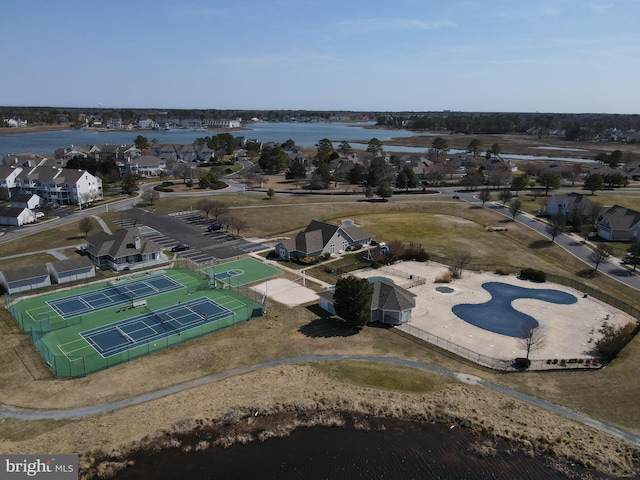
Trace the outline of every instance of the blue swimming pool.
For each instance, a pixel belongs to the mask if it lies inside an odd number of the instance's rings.
[[[493,298],[482,304],[459,304],[452,308],[453,313],[466,322],[477,327],[502,335],[518,338],[524,338],[528,330],[539,325],[537,320],[531,316],[517,310],[512,305],[513,301],[522,298],[528,298],[540,300],[551,303],[565,305],[577,303],[578,299],[573,295],[553,289],[538,289],[526,288],[498,282],[487,282],[481,286],[490,293]]]

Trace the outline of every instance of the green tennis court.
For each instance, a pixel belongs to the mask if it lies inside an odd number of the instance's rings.
[[[271,278],[283,274],[280,270],[255,259],[250,257],[231,261],[208,266],[200,271],[208,276],[210,284],[221,283],[234,287],[242,286]]]
[[[113,292],[112,282],[102,282],[27,299],[12,300],[6,305],[23,331],[30,336],[33,343],[45,361],[57,376],[71,377],[84,376],[217,331],[246,321],[263,313],[263,306],[258,298],[254,301],[231,288],[213,289],[205,274],[187,269],[168,269],[161,272],[162,278],[141,274],[122,279],[122,284],[132,286],[158,284],[168,290],[138,288],[136,297],[125,303],[119,301],[108,305],[101,301],[93,306],[85,301],[81,315],[62,317],[60,306],[79,299],[101,297]],[[114,341],[127,340],[126,347],[113,347]]]

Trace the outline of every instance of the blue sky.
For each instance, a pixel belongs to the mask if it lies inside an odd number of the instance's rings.
[[[279,109],[409,111],[445,110],[478,111],[640,113],[640,0],[538,0],[532,3],[518,0],[232,0],[126,0],[96,1],[76,0],[25,0],[5,3],[0,14],[0,29],[3,38],[0,54],[0,105],[96,107],[256,109]]]

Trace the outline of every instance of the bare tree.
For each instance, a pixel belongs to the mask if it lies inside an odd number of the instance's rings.
[[[504,207],[513,197],[513,196],[512,192],[508,189],[504,189],[499,192],[499,197],[500,201],[502,201]]]
[[[529,360],[530,354],[543,348],[546,344],[546,333],[540,325],[538,325],[531,327],[525,327],[520,338],[517,339],[526,352],[526,359]]]
[[[456,278],[461,278],[464,269],[469,263],[471,259],[471,253],[467,252],[461,252],[454,261],[450,269],[453,277]]]
[[[153,189],[150,189],[145,191],[142,195],[142,199],[147,202],[149,203],[149,205],[153,206],[156,201],[160,198],[160,194],[157,190]]]
[[[479,192],[478,197],[481,200],[483,208],[486,202],[491,200],[491,191],[488,189],[484,189]]]
[[[83,217],[79,222],[79,229],[85,234],[85,238],[87,237],[89,232],[95,227],[95,222],[92,217],[86,216],[88,217]]]
[[[613,248],[607,244],[602,243],[598,244],[596,248],[589,256],[590,261],[594,263],[594,267],[593,272],[597,271],[600,264],[604,262],[607,262],[613,251]]]
[[[240,232],[244,229],[245,229],[247,225],[246,221],[242,219],[237,217],[232,217],[230,226],[235,230],[238,237],[240,236]]]
[[[566,224],[566,220],[563,214],[556,214],[556,215],[549,217],[547,224],[545,228],[546,232],[551,236],[551,242],[553,243],[557,235],[563,232]]]
[[[228,206],[224,202],[217,200],[211,200],[211,213],[214,217],[214,221],[218,221],[218,217],[227,214],[229,210]]]
[[[514,222],[516,217],[521,211],[522,206],[522,202],[519,198],[515,198],[510,202],[509,206],[509,210],[512,215]]]

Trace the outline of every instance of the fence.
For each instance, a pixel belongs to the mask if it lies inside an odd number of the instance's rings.
[[[252,318],[262,316],[266,308],[263,296],[244,285],[237,287],[224,287],[229,291],[227,295],[234,297],[245,306],[234,307],[234,315],[213,322],[203,323],[184,331],[177,331],[167,337],[156,339],[151,343],[137,345],[132,348],[109,357],[104,357],[88,347],[83,349],[81,354],[75,355],[68,352],[64,354],[54,346],[48,345],[49,341],[46,336],[52,332],[83,323],[83,316],[78,316],[67,319],[47,314],[37,318],[24,318],[16,304],[22,299],[5,294],[6,307],[24,333],[30,336],[32,342],[46,363],[58,377],[80,377],[106,369],[155,352],[164,350],[193,339],[204,336],[247,321]],[[209,286],[207,276],[198,270],[191,270],[196,271],[203,277],[196,289],[200,290],[214,288]]]
[[[425,331],[419,329],[409,324],[403,324],[392,329],[394,333],[419,339],[431,345],[435,346],[478,364],[495,370],[504,371],[521,371],[515,364],[515,359],[501,359],[481,354],[443,338]],[[553,370],[576,369],[596,369],[603,366],[601,360],[592,358],[581,358],[559,359],[536,359],[532,360],[528,370]]]

